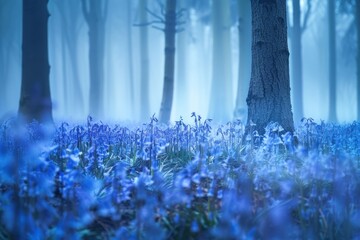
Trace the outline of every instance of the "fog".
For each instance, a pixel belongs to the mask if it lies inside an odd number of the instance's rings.
[[[113,121],[138,122],[147,121],[152,114],[159,115],[163,88],[164,74],[164,32],[156,28],[163,28],[163,25],[154,23],[146,26],[140,21],[139,4],[137,0],[109,0],[107,10],[105,25],[103,115],[97,117],[105,121]],[[84,19],[80,0],[50,0],[48,6],[49,12],[48,31],[51,93],[54,119],[58,121],[84,121],[89,113],[89,90],[90,86],[89,65],[89,29]],[[185,23],[179,27],[176,37],[174,97],[172,106],[171,121],[178,120],[181,115],[186,121],[190,121],[191,112],[195,112],[205,118],[209,117],[222,120],[222,116],[209,116],[209,105],[212,97],[213,71],[213,59],[220,56],[213,56],[213,32],[210,2],[203,0],[202,4],[183,1],[186,10],[182,19]],[[313,0],[307,26],[302,35],[303,94],[304,117],[327,121],[329,113],[329,86],[328,19],[326,1],[320,0]],[[0,116],[8,117],[17,113],[20,94],[21,70],[22,0],[0,0]],[[353,121],[357,119],[356,67],[355,36],[349,38],[348,30],[354,20],[354,14],[337,11],[336,17],[337,61],[337,118],[340,123]],[[233,117],[237,92],[239,65],[238,23],[237,2],[231,0],[228,30],[230,38],[228,42],[231,51],[229,56],[220,61],[229,61],[228,75],[231,90],[226,93],[231,98],[220,103],[228,108],[227,113]],[[148,27],[149,85],[149,118],[141,119],[142,104],[140,100],[141,72],[140,32],[143,27]],[[152,14],[161,15],[161,1],[148,0],[148,23],[157,20]],[[292,24],[291,2],[288,4],[288,24]],[[307,7],[307,1],[301,3],[302,20]],[[76,48],[70,49],[72,43]],[[289,50],[291,45],[289,38]]]

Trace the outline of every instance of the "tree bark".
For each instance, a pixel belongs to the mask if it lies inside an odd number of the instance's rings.
[[[164,77],[164,81],[162,99],[159,117],[159,120],[164,123],[169,123],[170,119],[173,99],[174,83],[174,77],[175,55],[175,45],[176,23],[176,0],[167,0],[166,3],[165,26],[165,58]]]
[[[360,1],[356,1],[356,11],[355,9],[356,22],[357,40],[357,57],[356,61],[357,77],[357,120],[360,121]]]
[[[20,101],[18,110],[20,117],[27,121],[36,120],[40,122],[52,122],[52,107],[49,78],[50,68],[48,58],[48,31],[47,27],[49,14],[47,8],[48,0],[31,0],[33,1],[23,0],[23,26],[22,49],[22,75]]]
[[[251,75],[251,4],[250,0],[238,0],[239,18],[239,24],[238,28],[239,32],[239,68],[237,94],[235,111],[234,112],[234,117],[242,119],[246,121],[247,115],[246,95],[249,88],[249,84]]]
[[[82,7],[84,16],[87,24],[89,28],[89,58],[90,78],[89,113],[94,117],[104,117],[103,107],[104,109],[104,59],[105,37],[105,21],[107,13],[107,8],[108,0],[104,0],[100,1],[96,0],[82,0]]]
[[[140,101],[141,105],[140,120],[145,121],[150,118],[149,99],[149,61],[148,38],[148,26],[140,26],[140,45],[141,63],[140,61],[141,69],[141,78]],[[147,9],[147,0],[139,0],[140,23],[147,23],[148,21],[146,9]]]
[[[336,80],[337,76],[336,61],[336,25],[335,27],[336,22],[335,17],[336,19],[335,12],[335,0],[328,0],[328,5],[329,27],[329,119],[327,119],[331,122],[335,122],[337,121],[336,94]]]
[[[218,121],[225,122],[232,120],[233,112],[232,74],[231,65],[231,48],[230,29],[231,25],[230,20],[230,0],[214,0],[212,4],[213,43],[212,66],[212,80],[209,111],[209,117]]]
[[[302,71],[302,44],[301,40],[302,36],[301,24],[301,20],[300,1],[298,0],[292,0],[293,8],[293,23],[291,35],[291,47],[292,69],[292,83],[293,88],[294,88],[292,92],[294,96],[293,97],[293,104],[294,118],[295,122],[299,122],[304,116],[303,109],[303,87],[302,80],[303,82]]]
[[[248,111],[247,132],[254,128],[250,126],[252,122],[256,124],[255,128],[260,134],[264,134],[264,129],[270,121],[277,122],[283,127],[285,131],[294,131],[293,117],[291,109],[289,74],[289,54],[287,40],[286,0],[251,0],[252,18],[252,67],[250,85],[247,99]]]

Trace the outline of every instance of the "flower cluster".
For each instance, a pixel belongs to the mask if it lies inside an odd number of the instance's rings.
[[[161,125],[153,115],[149,123],[133,128],[96,122],[90,116],[84,125],[59,124],[56,130],[49,134],[42,125],[35,122],[26,126],[19,126],[10,122],[0,124],[0,239],[230,239],[297,238],[308,239],[354,239],[360,237],[360,134],[360,124],[356,122],[347,125],[317,124],[311,119],[304,119],[294,133],[286,133],[278,123],[269,123],[261,137],[255,130],[246,135],[244,126],[239,120],[220,126],[212,125],[210,119],[204,120],[193,112],[194,124],[185,124],[182,119],[169,126]]]

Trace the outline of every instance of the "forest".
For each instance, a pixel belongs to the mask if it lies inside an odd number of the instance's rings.
[[[360,239],[360,40],[360,1],[354,0],[0,0],[0,239]]]

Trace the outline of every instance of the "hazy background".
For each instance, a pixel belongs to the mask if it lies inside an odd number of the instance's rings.
[[[50,0],[48,7],[51,15],[48,22],[49,36],[49,51],[51,91],[53,103],[53,113],[55,120],[85,120],[88,113],[89,85],[88,28],[84,20],[79,0]],[[105,47],[104,68],[105,72],[104,111],[103,121],[144,121],[140,117],[141,106],[139,98],[140,90],[140,42],[139,35],[140,27],[132,26],[139,23],[138,0],[131,0],[131,17],[129,13],[126,0],[109,0],[105,34]],[[207,3],[187,8],[184,29],[177,37],[183,36],[182,41],[183,45],[176,49],[178,58],[179,48],[185,57],[183,79],[178,80],[175,73],[175,83],[172,120],[178,120],[180,115],[186,120],[190,119],[191,112],[196,112],[204,117],[208,116],[209,102],[211,97],[212,57],[212,36],[210,1],[202,0]],[[317,120],[327,120],[329,99],[328,68],[328,29],[326,0],[313,0],[307,28],[302,37],[303,63],[303,92],[304,114]],[[21,58],[22,0],[0,0],[0,117],[16,114],[19,100],[21,76]],[[339,13],[337,15],[337,115],[339,122],[351,122],[356,120],[356,98],[355,37],[344,36],[355,17],[351,14]],[[162,95],[164,55],[164,33],[149,26],[149,79],[150,113],[158,114]],[[238,77],[238,57],[239,53],[237,5],[236,1],[231,1],[231,23],[229,27],[231,35],[231,71],[232,85],[231,102],[224,102],[234,108],[237,91]],[[70,61],[71,55],[66,47],[66,32],[63,28],[69,25],[75,29],[69,38],[76,43],[75,61],[77,66],[74,75],[74,61]],[[148,6],[155,14],[160,12],[159,1],[149,0]],[[83,108],[73,103],[80,95],[83,102]],[[133,70],[133,79],[131,83],[130,64],[132,58]],[[69,8],[72,12],[71,18],[65,16],[66,24],[61,13],[71,14]],[[178,92],[179,84],[183,84],[185,91]],[[80,86],[80,91],[74,90],[76,80]],[[133,83],[134,99],[131,101],[131,87]],[[301,1],[302,10],[306,8],[306,1]],[[291,2],[288,17],[291,24]],[[131,39],[128,33],[129,26],[131,31]],[[148,19],[154,19],[149,14]]]

